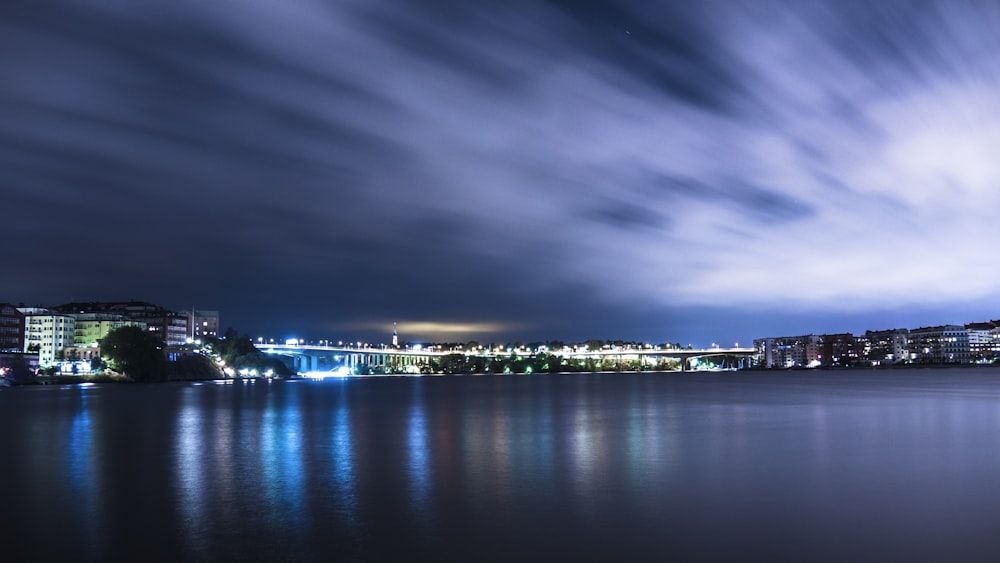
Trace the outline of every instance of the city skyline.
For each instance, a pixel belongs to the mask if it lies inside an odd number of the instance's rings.
[[[0,83],[0,160],[5,207],[3,301],[32,304],[136,298],[176,307],[221,310],[225,325],[252,334],[372,339],[396,322],[417,341],[611,339],[741,344],[765,335],[848,332],[1000,319],[1000,301],[986,247],[1000,227],[993,218],[1000,167],[991,154],[1000,135],[998,9],[989,3],[770,4],[766,7],[733,2],[431,3],[404,7],[387,3],[151,2],[140,7],[118,0],[51,5],[11,1],[0,10],[0,72],[15,79]]]
[[[399,347],[480,343],[498,346],[529,342],[531,346],[545,347],[551,343],[580,344],[597,341],[606,343],[695,348],[693,343],[683,344],[684,339],[660,340],[653,338],[628,338],[616,337],[567,340],[551,336],[525,340],[521,338],[494,339],[481,342],[467,335],[476,333],[477,327],[473,325],[453,325],[453,340],[435,340],[419,337],[429,323],[393,323],[389,332],[377,330],[390,328],[373,326],[375,338],[358,340],[351,335],[309,335],[293,329],[276,334],[252,333],[229,326],[221,332],[220,312],[216,310],[175,310],[145,301],[83,302],[28,307],[23,304],[0,303],[4,310],[23,319],[33,316],[41,318],[61,317],[89,321],[135,320],[142,327],[161,334],[170,333],[164,340],[168,346],[181,346],[200,341],[203,336],[225,339],[230,331],[249,338],[253,343],[373,347]],[[933,323],[917,326],[865,327],[860,330],[818,330],[814,327],[791,336],[787,333],[754,333],[753,342],[770,339],[798,338],[803,336],[834,337],[850,336],[866,337],[871,333],[903,333],[956,327],[965,330],[971,339],[976,332],[976,345],[989,350],[1000,350],[1000,319],[967,319],[957,323]],[[101,337],[88,335],[94,330],[87,329],[75,337],[81,345],[94,346]],[[701,345],[699,349],[740,347],[740,341],[729,343],[714,339],[710,345]],[[93,334],[106,332],[110,325]],[[404,330],[400,341],[400,327]],[[442,324],[437,323],[432,332]]]

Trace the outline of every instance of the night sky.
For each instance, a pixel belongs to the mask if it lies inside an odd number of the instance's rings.
[[[2,255],[0,302],[52,305],[75,300],[145,300],[173,308],[220,309],[223,324],[252,335],[385,341],[398,320],[401,339],[433,341],[617,338],[699,345],[749,343],[754,337],[962,323],[1000,317],[995,242],[1000,234],[1000,6],[994,2],[624,2],[293,0],[6,0],[0,4],[0,195]]]

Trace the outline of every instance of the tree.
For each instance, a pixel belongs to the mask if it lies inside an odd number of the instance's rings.
[[[236,330],[230,327],[226,331],[223,339],[207,337],[204,342],[215,354],[225,362],[226,366],[235,370],[248,369],[256,370],[259,375],[270,371],[276,376],[286,377],[294,374],[279,358],[269,356],[256,348],[247,333],[240,336]]]
[[[101,351],[103,357],[113,369],[122,373],[132,380],[138,382],[161,382],[166,380],[166,360],[163,341],[153,334],[138,327],[132,326],[126,326],[110,331],[101,342]]]
[[[248,365],[253,364],[259,355],[259,352],[253,344],[251,338],[245,334],[241,336],[234,328],[228,327],[225,333],[223,339],[209,339],[208,342],[212,345],[212,349],[230,366],[236,368],[244,364]]]

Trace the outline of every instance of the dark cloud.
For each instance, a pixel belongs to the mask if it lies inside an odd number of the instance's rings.
[[[741,214],[753,216],[764,222],[807,219],[814,215],[815,211],[810,205],[793,196],[778,190],[755,185],[748,181],[725,179],[704,181],[676,176],[650,174],[651,197],[668,201],[672,207],[695,203],[701,205],[706,203],[734,208]]]
[[[521,90],[529,85],[531,77],[520,62],[499,57],[489,46],[488,41],[513,41],[519,38],[504,33],[505,28],[487,28],[490,36],[483,42],[464,41],[461,48],[456,48],[456,37],[464,36],[467,29],[483,30],[484,21],[488,24],[490,17],[510,18],[515,12],[503,10],[486,10],[473,3],[455,3],[425,12],[425,5],[416,13],[406,9],[387,10],[375,5],[362,8],[364,26],[387,42],[427,65],[437,65],[468,80],[496,90],[499,95],[510,94],[512,90]]]
[[[609,200],[602,205],[589,211],[583,216],[615,227],[626,229],[654,229],[666,227],[667,223],[665,218],[647,208],[635,203],[613,200]]]
[[[740,78],[734,74],[733,60],[727,50],[718,43],[718,38],[699,16],[709,16],[693,5],[664,4],[657,6],[636,2],[555,2],[575,25],[572,35],[568,38],[577,49],[592,58],[631,76],[636,80],[661,91],[666,96],[707,111],[729,113],[738,111],[736,100],[744,94]]]

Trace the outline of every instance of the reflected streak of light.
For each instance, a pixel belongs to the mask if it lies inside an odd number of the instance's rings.
[[[97,492],[100,488],[99,477],[95,465],[92,424],[89,410],[87,390],[84,386],[80,386],[80,407],[72,421],[68,451],[67,466],[69,470],[68,482],[75,487],[83,505],[84,522],[78,522],[73,525],[83,525],[89,532],[88,537],[96,541],[101,536],[98,532],[98,503]]]
[[[574,481],[581,486],[585,486],[590,480],[593,468],[594,457],[593,438],[586,406],[578,405],[573,415],[573,429],[571,433],[573,461],[572,465]]]
[[[598,457],[607,454],[603,449],[602,431],[594,429],[601,422],[595,419],[591,410],[596,409],[592,389],[581,389],[578,400],[572,415],[572,427],[569,438],[571,442],[570,452],[572,457],[571,464],[572,480],[576,494],[575,499],[583,517],[593,522],[601,518],[598,495],[594,493],[594,487],[600,481],[596,466],[599,461]]]
[[[646,458],[651,452],[646,452],[646,439],[648,435],[644,426],[644,418],[640,407],[636,404],[637,400],[634,394],[629,399],[630,403],[627,409],[627,417],[628,421],[626,442],[628,464],[627,469],[633,484],[640,483],[646,474]]]
[[[422,515],[430,513],[430,461],[426,416],[423,402],[418,394],[411,407],[408,428],[409,475],[411,486],[411,494],[413,506],[417,513]]]
[[[301,414],[297,400],[297,391],[295,387],[286,387],[288,402],[279,407],[274,404],[275,394],[268,394],[263,420],[261,457],[264,480],[263,484],[270,517],[276,519],[274,525],[291,526],[293,530],[301,529],[305,523],[305,516],[303,506],[304,488],[301,434]]]
[[[333,445],[332,449],[334,472],[334,482],[338,496],[342,503],[344,514],[343,521],[356,529],[359,525],[354,461],[353,440],[350,418],[350,409],[343,394],[341,394],[341,403],[336,410],[334,422]]]
[[[543,475],[548,479],[556,479],[555,469],[554,418],[552,414],[549,399],[548,391],[546,388],[543,393],[533,396],[536,402],[532,407],[533,416],[525,419],[519,427],[519,434],[531,438],[525,442],[531,446],[524,450],[524,457],[518,465],[524,464],[537,469],[534,473]]]
[[[506,497],[505,502],[510,500],[509,496],[512,492],[511,472],[510,439],[508,432],[509,413],[504,405],[494,408],[492,435],[492,463],[496,476],[496,490]]]
[[[191,545],[199,545],[198,537],[205,528],[204,504],[207,493],[205,486],[203,420],[201,409],[195,400],[198,390],[190,387],[183,390],[182,397],[183,405],[177,418],[175,434],[175,465],[174,472],[177,477],[180,491],[180,509],[183,514],[183,532]]]
[[[812,435],[810,442],[811,446],[811,463],[814,467],[812,472],[817,490],[822,490],[828,495],[832,494],[835,471],[833,467],[835,461],[832,457],[831,438],[831,431],[829,414],[825,405],[817,401],[810,408]]]
[[[227,497],[234,493],[232,485],[234,478],[232,459],[234,459],[233,444],[233,423],[230,411],[226,408],[217,405],[213,410],[215,414],[213,428],[210,430],[214,437],[213,441],[215,452],[213,457],[215,461],[214,472]],[[222,397],[229,397],[224,395],[218,395]]]

